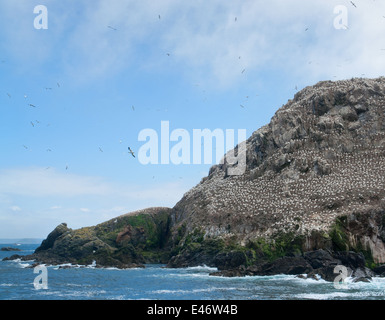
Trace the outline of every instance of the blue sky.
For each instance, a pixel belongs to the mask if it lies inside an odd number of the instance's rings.
[[[356,0],[354,7],[350,1],[318,0],[303,1],[295,0],[252,1],[238,0],[155,0],[69,1],[0,0],[0,147],[0,238],[45,237],[58,223],[65,222],[72,228],[94,225],[124,213],[153,206],[172,206],[208,173],[210,165],[143,165],[126,151],[129,145],[136,153],[143,143],[138,140],[139,131],[149,128],[160,132],[161,121],[169,121],[171,130],[182,128],[192,133],[192,129],[246,129],[248,135],[270,121],[275,112],[302,88],[322,80],[335,80],[356,77],[377,77],[385,74],[385,3],[380,1]],[[48,9],[48,29],[35,29],[34,7],[42,4]],[[334,23],[338,15],[333,10],[339,5],[345,6],[347,15],[346,28],[338,29]]]

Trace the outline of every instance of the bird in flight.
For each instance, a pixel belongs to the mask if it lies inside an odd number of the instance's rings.
[[[102,147],[99,147],[99,151],[102,152],[104,151],[100,148]]]
[[[115,31],[118,30],[116,28],[109,26],[107,27]]]
[[[36,108],[36,106],[32,104],[29,104],[29,106]]]
[[[353,6],[357,8],[355,4],[356,3],[354,3],[351,1],[350,1]]]
[[[135,159],[135,155],[134,152],[130,149],[132,148],[128,147],[129,152]]]

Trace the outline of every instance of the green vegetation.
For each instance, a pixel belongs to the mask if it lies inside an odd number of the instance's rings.
[[[372,269],[379,265],[375,263],[370,249],[364,247],[360,241],[357,241],[354,246],[349,240],[349,232],[347,218],[345,215],[340,217],[336,218],[335,222],[330,231],[329,235],[332,241],[334,250],[339,251],[352,251],[358,253],[362,253],[365,258],[365,262],[367,267]]]
[[[334,225],[333,225],[329,234],[332,241],[333,246],[336,251],[348,251],[349,249],[349,241],[348,236],[346,230],[346,223],[347,217],[343,216],[341,217],[336,218]]]
[[[248,249],[252,250],[254,256],[256,260],[260,259],[269,261],[273,261],[281,257],[289,255],[289,254],[294,255],[301,254],[304,240],[303,236],[297,236],[292,233],[282,233],[275,236],[273,240],[269,240],[262,238],[249,242],[247,246]]]

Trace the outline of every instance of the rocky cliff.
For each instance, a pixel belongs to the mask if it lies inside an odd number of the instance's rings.
[[[320,249],[337,250],[351,250],[363,252],[372,263],[385,263],[385,255],[383,221],[385,205],[385,87],[385,78],[373,79],[355,79],[335,82],[327,81],[304,89],[285,105],[277,111],[270,123],[253,133],[246,143],[246,173],[240,176],[227,176],[227,164],[212,167],[208,177],[185,195],[172,211],[174,239],[182,229],[186,240],[194,231],[204,239],[221,239],[225,244],[234,244],[244,248],[249,247],[272,256],[283,255],[291,251],[303,252]],[[172,258],[174,262],[184,258],[181,251],[181,256]]]
[[[334,82],[328,81],[303,89],[277,111],[269,124],[254,132],[246,142],[246,172],[239,176],[227,175],[230,165],[226,163],[212,167],[208,176],[192,189],[171,209],[161,208],[129,214],[94,227],[71,231],[64,225],[58,227],[42,244],[33,256],[42,260],[55,256],[64,261],[88,262],[92,260],[104,265],[112,264],[126,266],[132,263],[143,263],[156,261],[167,262],[169,267],[181,267],[205,264],[215,266],[222,270],[243,270],[245,274],[265,274],[267,269],[285,273],[303,271],[310,274],[320,266],[329,267],[345,261],[352,268],[376,267],[385,261],[385,78],[372,79],[355,79]],[[350,253],[349,258],[341,258],[341,253]],[[320,257],[325,258],[324,263],[316,264]],[[305,267],[295,269],[296,264]]]

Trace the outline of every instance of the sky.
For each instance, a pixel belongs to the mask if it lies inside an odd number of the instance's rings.
[[[65,222],[73,229],[94,225],[128,212],[155,206],[173,207],[188,190],[200,182],[217,159],[208,164],[144,164],[137,155],[146,142],[138,139],[140,132],[147,129],[157,132],[161,142],[161,122],[167,122],[171,131],[182,129],[191,136],[194,129],[246,130],[248,136],[269,122],[274,113],[300,90],[319,81],[383,76],[385,69],[385,2],[377,0],[274,0],[270,1],[252,0],[66,0],[0,0],[0,238],[45,238],[58,224]],[[128,151],[129,146],[134,153],[135,158]],[[171,148],[178,143],[170,141]]]

